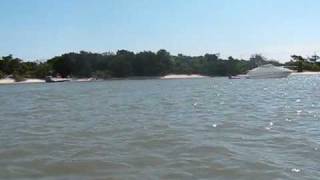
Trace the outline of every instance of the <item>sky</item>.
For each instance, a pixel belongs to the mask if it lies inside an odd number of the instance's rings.
[[[259,53],[271,59],[276,59],[280,61],[286,61],[290,59],[290,55],[295,54],[307,56],[316,53],[320,53],[320,0],[315,0],[0,0],[0,56],[12,54],[16,57],[31,61],[46,59],[69,52],[76,52],[83,50],[102,53],[124,49],[136,52],[148,50],[155,51],[162,49],[168,50],[171,54],[200,55],[207,53],[220,53],[222,57],[232,56],[238,58],[248,58],[251,54]]]

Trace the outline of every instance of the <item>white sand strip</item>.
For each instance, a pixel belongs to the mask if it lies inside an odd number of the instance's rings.
[[[35,83],[44,83],[45,81],[46,80],[36,79],[26,79],[25,81],[17,82],[13,79],[11,78],[3,78],[5,79],[0,79],[0,84],[20,84]]]
[[[23,83],[44,83],[45,81],[46,80],[38,79],[26,79],[25,81],[18,82],[16,82],[20,84]]]
[[[293,75],[320,75],[320,72],[315,72],[307,71],[305,72],[295,72],[291,74]]]
[[[0,84],[11,84],[15,83],[15,80],[10,78],[3,78],[5,79],[0,79]]]

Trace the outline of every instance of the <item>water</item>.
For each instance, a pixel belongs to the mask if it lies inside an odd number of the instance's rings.
[[[4,85],[0,87],[0,179],[124,179],[271,179],[318,179],[320,175],[320,76],[307,76],[297,75],[284,79],[252,80],[229,80],[225,78],[210,78],[187,80],[126,80],[84,83],[37,84],[23,85]]]

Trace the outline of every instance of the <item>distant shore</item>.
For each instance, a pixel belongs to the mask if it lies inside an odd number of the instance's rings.
[[[23,81],[19,81],[19,82],[16,81],[12,78],[3,78],[5,79],[0,79],[0,85],[3,84],[28,84],[41,83],[45,83],[47,82],[43,79],[40,79],[28,78]],[[87,82],[90,80],[85,78],[86,79],[70,79],[70,82]]]
[[[187,75],[189,74],[168,74],[170,75],[160,76],[137,76],[122,78],[116,78],[104,79],[104,80],[108,81],[109,80],[139,80],[158,79],[164,80],[177,79],[190,79],[205,78],[210,76],[205,76],[197,74],[193,74]],[[0,85],[5,84],[23,84],[42,83],[46,83],[46,81],[42,79],[28,78],[23,81],[18,82],[16,81],[12,78],[3,78],[5,79],[0,79]],[[295,72],[290,75],[320,75],[320,72],[315,72],[307,71],[305,72]],[[88,80],[93,78],[80,78],[78,79],[70,79],[70,82],[85,82],[98,81],[103,79],[94,80]]]
[[[189,74],[191,75],[183,74],[168,74],[170,75],[160,76],[137,76],[122,78],[116,78],[104,79],[107,80],[138,80],[157,79],[167,80],[172,79],[185,79],[200,78],[204,78],[208,76],[204,76],[197,74]],[[16,82],[13,78],[3,78],[5,79],[0,79],[0,84],[21,84],[40,83],[45,83],[46,81],[42,79],[25,79],[25,81]],[[70,82],[80,82],[97,81],[95,80],[88,80],[89,78],[87,79],[70,79]]]
[[[291,74],[293,75],[320,75],[320,72],[306,71],[304,72],[295,72]]]
[[[22,84],[37,83],[45,83],[45,80],[39,79],[27,79],[24,81],[16,82],[14,79],[10,78],[3,78],[5,79],[0,79],[0,84]]]

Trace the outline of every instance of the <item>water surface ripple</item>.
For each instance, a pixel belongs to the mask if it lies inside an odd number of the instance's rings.
[[[0,179],[136,179],[291,179],[318,179],[320,175],[320,100],[320,75],[297,75],[284,79],[248,80],[229,80],[225,78],[210,78],[187,80],[126,80],[84,83],[35,84],[26,85],[4,85],[0,87]]]

